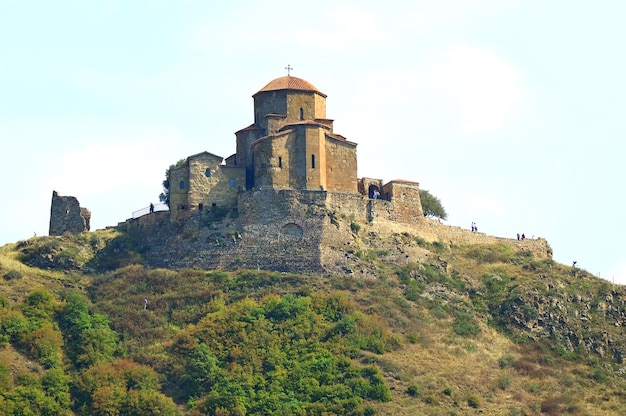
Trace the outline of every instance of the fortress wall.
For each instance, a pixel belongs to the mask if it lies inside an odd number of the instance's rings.
[[[157,211],[152,213],[135,218],[129,219],[119,224],[116,228],[121,231],[126,232],[132,237],[138,248],[147,250],[160,249],[164,244],[176,234],[177,230],[176,224],[170,220],[170,211]]]
[[[320,270],[320,251],[323,226],[329,222],[325,208],[326,192],[315,191],[282,190],[267,189],[239,194],[239,218],[242,228],[242,238],[240,246],[247,253],[246,259],[254,259],[261,265],[271,265],[271,270],[292,271],[303,271]]]
[[[167,211],[157,212],[120,224],[118,228],[127,231],[134,239],[151,267],[218,269],[257,268],[269,270],[306,273],[336,271],[348,267],[347,257],[359,247],[350,223],[355,222],[360,225],[359,236],[376,235],[382,239],[398,234],[407,233],[430,242],[440,242],[446,245],[463,245],[504,243],[519,251],[529,251],[539,258],[551,258],[552,251],[545,239],[527,239],[522,241],[491,236],[458,227],[441,224],[434,220],[421,217],[412,222],[400,222],[383,219],[392,216],[395,206],[389,201],[368,199],[358,194],[321,191],[276,190],[268,189],[240,193],[238,198],[239,216],[235,218],[228,217],[212,223],[206,213],[198,212],[182,221],[170,221]],[[368,211],[372,206],[378,214],[373,221],[367,221]]]
[[[498,237],[485,234],[486,233],[476,232],[456,226],[452,226],[441,224],[432,219],[428,219],[420,225],[420,236],[425,239],[435,236],[438,241],[460,245],[483,244],[493,244],[500,243],[508,245],[520,251],[529,251],[539,258],[552,258],[552,250],[546,239],[542,238],[518,240],[513,238]]]
[[[383,186],[383,192],[387,194],[395,207],[396,220],[403,222],[414,222],[416,218],[423,219],[423,212],[419,190],[419,186],[417,183],[409,182],[397,182],[393,181]]]
[[[333,192],[328,192],[328,197],[326,202],[328,210],[338,215],[348,217],[359,223],[365,223],[369,221],[368,213],[367,198],[360,194],[353,193]]]
[[[418,197],[418,199],[405,198],[401,200],[397,200],[390,201],[382,199],[369,199],[364,197],[366,216],[367,221],[375,223],[380,222],[389,222],[405,224],[418,224],[425,220]]]
[[[416,206],[416,204],[404,201],[397,202],[378,199],[376,200],[370,199],[368,202],[368,217],[371,222],[386,222],[388,221],[407,224],[415,224],[424,220],[423,214],[421,212],[421,207]]]

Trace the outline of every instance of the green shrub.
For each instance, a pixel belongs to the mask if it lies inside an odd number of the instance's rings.
[[[454,313],[455,321],[453,327],[454,332],[458,335],[463,336],[473,336],[477,335],[481,333],[481,329],[477,322],[475,317],[471,312],[455,310]]]
[[[18,280],[23,278],[23,276],[22,272],[16,270],[12,270],[10,271],[4,275],[4,279],[8,281],[13,280]]]
[[[431,405],[438,405],[439,403],[439,402],[437,398],[431,395],[428,396],[424,398],[424,402]]]
[[[446,248],[445,244],[439,241],[435,241],[431,243],[432,247],[438,252],[441,252],[445,250]]]
[[[473,408],[477,408],[480,407],[480,401],[478,397],[474,396],[470,396],[467,400],[468,405]]]
[[[417,385],[410,385],[407,389],[407,394],[408,394],[413,397],[415,397],[419,396],[420,392],[420,387]]]
[[[504,374],[500,375],[497,381],[497,387],[502,390],[505,390],[510,387],[511,382],[510,378],[507,374]]]
[[[181,358],[177,366],[170,366],[167,377],[183,382],[178,386],[181,403],[192,399],[196,411],[211,414],[245,412],[251,414],[299,414],[303,411],[308,414],[364,414],[363,400],[373,400],[384,402],[391,400],[391,393],[378,367],[370,366],[360,368],[351,363],[363,348],[382,352],[388,342],[389,332],[382,319],[355,312],[352,302],[343,295],[317,293],[310,296],[268,294],[259,300],[246,298],[222,305],[195,324],[188,326],[177,334],[167,351]]]
[[[478,263],[507,263],[516,254],[512,247],[502,244],[492,244],[490,245],[473,245],[466,250],[466,256],[473,259]]]
[[[351,230],[354,234],[358,234],[361,228],[360,224],[359,224],[355,222],[351,222],[350,224],[350,228]]]
[[[499,363],[500,368],[505,368],[510,367],[514,364],[515,360],[515,358],[511,355],[507,355],[499,359],[498,363]]]
[[[607,381],[607,377],[604,371],[600,368],[595,368],[592,376],[593,380],[600,383],[604,383]]]
[[[419,237],[415,237],[415,241],[419,246],[424,247],[428,245],[428,243],[423,238]]]
[[[231,276],[227,273],[222,271],[212,271],[206,273],[206,276],[214,281],[214,282],[219,283],[224,283],[229,281]]]
[[[62,335],[50,322],[41,327],[21,334],[19,341],[20,348],[28,354],[32,358],[40,363],[47,368],[54,368],[59,366],[62,361],[62,352],[63,340]]]
[[[377,415],[377,409],[374,407],[370,405],[366,405],[363,409],[363,416],[374,416],[376,413]]]
[[[29,329],[29,322],[19,311],[7,310],[0,313],[0,346],[16,341],[20,335],[26,333]]]

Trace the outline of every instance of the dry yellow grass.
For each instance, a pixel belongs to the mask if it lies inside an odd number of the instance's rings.
[[[453,331],[454,317],[439,315],[418,302],[411,302],[402,297],[402,285],[397,276],[388,276],[386,282],[375,279],[359,281],[345,277],[345,290],[332,286],[340,281],[312,277],[310,284],[318,290],[342,290],[347,297],[358,303],[375,323],[385,319],[401,343],[398,348],[380,355],[365,352],[363,363],[376,363],[382,370],[393,395],[393,401],[385,403],[371,403],[381,415],[405,416],[412,415],[582,415],[597,416],[626,414],[626,382],[619,372],[619,365],[608,359],[603,361],[592,357],[583,362],[562,359],[552,351],[548,353],[530,341],[516,343],[510,337],[480,321],[480,334],[473,336],[459,336]],[[57,294],[68,287],[87,288],[93,277],[86,274],[44,270],[28,267],[17,260],[14,244],[0,247],[0,295],[14,302],[21,299],[35,289],[43,287]],[[449,270],[457,272],[468,290],[482,286],[484,276],[502,275],[513,276],[517,284],[535,285],[533,271],[508,263],[482,263],[466,256],[459,250],[436,255],[445,257]],[[570,275],[565,266],[553,265],[560,275],[547,283],[570,291],[575,284],[595,282]],[[28,360],[10,347],[0,351],[0,361],[16,363],[22,369],[28,368]],[[594,379],[590,362],[594,358],[606,369],[607,379],[600,381]],[[19,271],[23,278],[8,281],[1,278],[10,271]],[[467,293],[461,293],[454,301],[473,303]],[[399,324],[398,319],[410,321]],[[416,394],[408,394],[411,387]]]

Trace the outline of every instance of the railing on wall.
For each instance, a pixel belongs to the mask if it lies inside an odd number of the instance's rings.
[[[133,212],[132,214],[132,218],[134,219],[150,213],[150,206],[145,207]],[[154,204],[154,212],[161,211],[168,211],[169,209],[168,204],[159,203],[158,204]]]

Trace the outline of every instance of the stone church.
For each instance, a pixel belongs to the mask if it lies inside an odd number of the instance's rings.
[[[289,75],[272,80],[254,95],[254,123],[236,132],[236,153],[226,158],[205,152],[189,156],[181,166],[171,169],[169,173],[171,218],[176,219],[182,218],[194,211],[213,207],[235,207],[239,190],[270,189],[322,190],[358,193],[356,144],[333,131],[333,120],[326,118],[326,95],[306,80]],[[374,188],[380,188],[382,184],[375,184]],[[372,188],[365,191],[374,192]]]
[[[220,269],[252,268],[288,272],[335,274],[356,272],[365,277],[373,272],[363,267],[358,251],[384,247],[389,261],[397,265],[418,261],[422,249],[416,243],[398,248],[396,240],[414,236],[428,242],[437,241],[445,245],[505,242],[521,250],[530,250],[541,256],[551,256],[551,250],[544,240],[511,241],[443,224],[424,217],[417,182],[395,179],[383,184],[381,179],[357,178],[357,145],[333,131],[333,121],[326,116],[326,95],[305,80],[288,75],[273,80],[254,94],[254,122],[236,133],[236,153],[225,158],[206,151],[190,156],[169,170],[169,211],[154,212],[119,224],[118,229],[128,232],[151,267]]]
[[[386,260],[397,265],[420,261],[424,250],[412,238],[449,245],[506,243],[518,250],[529,251],[540,257],[551,257],[552,251],[545,239],[519,241],[492,236],[442,224],[423,215],[418,182],[394,179],[384,184],[381,179],[357,178],[356,144],[333,131],[333,120],[326,117],[326,95],[305,80],[288,75],[273,80],[254,94],[254,123],[236,132],[236,153],[226,158],[206,151],[189,156],[168,170],[169,210],[149,213],[118,224],[117,229],[128,234],[149,267],[223,269],[251,268],[288,272],[333,274],[358,272],[362,276],[374,276],[376,272],[365,267],[358,254],[374,248],[386,253]],[[81,208],[75,198],[60,197],[54,192],[51,212],[50,235],[88,230],[91,212]],[[396,242],[410,241],[400,247]]]

